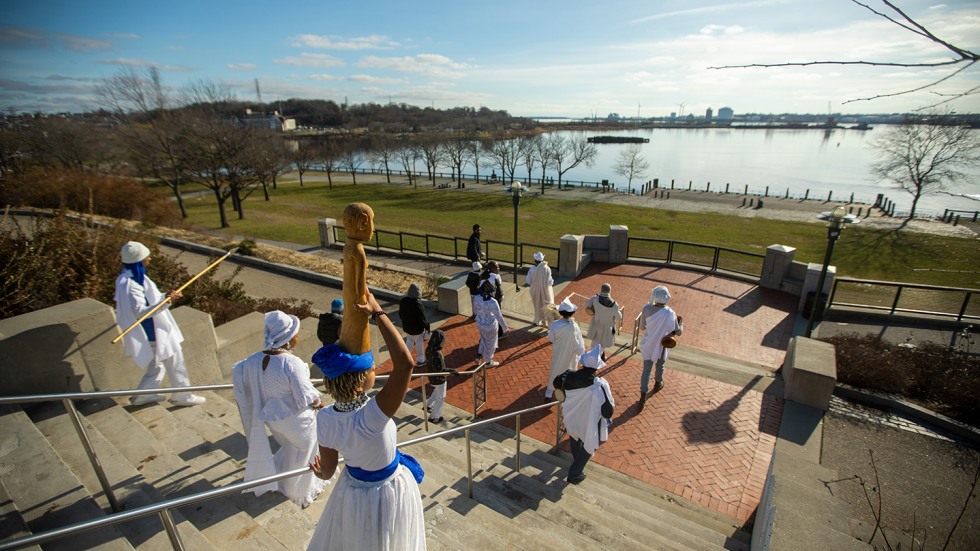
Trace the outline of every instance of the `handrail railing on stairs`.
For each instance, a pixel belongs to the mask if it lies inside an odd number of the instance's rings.
[[[232,494],[254,487],[304,474],[311,470],[307,467],[265,477],[248,482],[233,483],[227,486],[161,502],[62,527],[0,543],[0,551],[7,551],[39,545],[80,533],[114,525],[155,514],[159,516],[175,551],[184,551],[185,547],[170,512],[173,509]],[[463,432],[466,438],[467,480],[468,498],[473,498],[473,472],[471,454],[471,429],[513,417],[515,418],[516,432],[515,471],[520,472],[521,415],[554,407],[558,402],[550,402],[492,418],[456,427],[399,443],[399,448],[413,445]],[[54,400],[50,396],[68,396],[64,395],[39,395],[1,398],[0,405],[16,398],[23,399],[18,403]],[[72,393],[71,396],[80,395],[90,398],[92,394],[106,394],[114,396],[136,394],[138,392],[109,391],[101,393]],[[563,434],[560,408],[557,408],[556,425],[556,448]],[[220,390],[231,385],[206,385],[192,388],[196,390]],[[173,391],[187,391],[189,386],[176,389],[166,389]],[[152,389],[143,393],[160,392],[165,389]],[[418,374],[425,377],[430,374]]]

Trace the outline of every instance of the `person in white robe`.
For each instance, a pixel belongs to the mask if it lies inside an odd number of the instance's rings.
[[[121,329],[126,329],[168,297],[172,300],[123,337],[124,353],[133,359],[139,368],[146,371],[136,389],[146,390],[159,388],[166,374],[172,387],[188,387],[190,383],[181,347],[184,338],[169,309],[171,302],[182,297],[179,292],[162,293],[146,273],[146,268],[150,262],[150,250],[142,243],[131,241],[122,246],[121,253],[123,268],[115,281],[116,322]],[[174,405],[189,406],[203,404],[207,399],[188,392],[175,392],[170,400]],[[130,397],[131,404],[138,405],[163,401],[167,398],[161,394],[141,394]]]
[[[344,457],[344,467],[321,515],[307,551],[424,551],[426,547],[426,530],[419,484],[425,475],[417,460],[397,449],[397,431],[392,418],[403,403],[412,374],[415,361],[398,331],[371,293],[366,292],[366,303],[353,306],[375,322],[389,353],[392,369],[382,389],[372,398],[365,393],[373,388],[375,377],[372,352],[351,355],[335,344],[322,347],[312,358],[323,373],[325,390],[336,400],[333,405],[321,409],[317,416],[317,436],[319,454],[311,465],[315,474],[322,479],[329,479],[337,472],[340,456]]]
[[[599,293],[586,301],[586,310],[592,313],[592,317],[586,337],[591,340],[591,348],[599,344],[602,348],[603,361],[606,359],[605,352],[607,348],[615,345],[615,337],[618,329],[621,325],[623,317],[622,309],[611,296],[611,285],[605,282],[601,287]]]
[[[578,484],[585,480],[584,469],[591,457],[602,442],[607,440],[615,403],[609,384],[605,379],[596,375],[606,364],[601,358],[601,346],[597,345],[591,350],[581,356],[581,368],[576,371],[569,371],[554,380],[554,385],[562,385],[565,390],[565,400],[561,403],[562,417],[570,442],[572,460],[567,479],[569,483]]]
[[[534,325],[547,325],[547,315],[545,311],[548,305],[554,305],[553,277],[551,269],[546,261],[543,253],[539,251],[534,254],[536,265],[530,269],[526,281],[530,287],[530,296],[534,311]]]
[[[283,472],[301,468],[313,461],[317,454],[315,413],[321,406],[320,393],[311,385],[309,365],[291,352],[299,340],[300,319],[277,310],[265,314],[264,346],[262,350],[235,364],[232,369],[233,389],[249,446],[244,478],[246,482]],[[302,508],[308,507],[323,490],[326,482],[319,479],[310,471],[302,475],[245,490],[259,496],[268,491],[278,491]],[[273,456],[266,431],[266,426],[280,447]]]
[[[480,288],[481,294],[474,302],[474,313],[480,338],[478,349],[478,363],[489,368],[497,367],[501,364],[493,359],[494,353],[497,347],[499,335],[498,331],[508,332],[509,328],[501,312],[499,304],[493,296],[496,288],[493,282],[488,279],[483,281]]]
[[[643,360],[643,368],[641,378],[639,406],[642,411],[647,398],[649,387],[649,379],[653,366],[656,364],[654,392],[659,392],[664,386],[664,366],[669,354],[668,349],[661,343],[666,336],[680,336],[683,331],[683,319],[671,308],[667,304],[671,296],[666,286],[657,286],[652,291],[650,301],[643,308],[641,312],[639,329],[644,332],[640,345],[640,349]]]
[[[550,323],[548,338],[552,345],[552,359],[546,385],[544,400],[548,401],[552,399],[555,388],[553,384],[554,378],[570,369],[574,370],[578,362],[579,356],[585,352],[585,345],[581,330],[573,315],[577,308],[567,297],[557,308],[562,318]]]

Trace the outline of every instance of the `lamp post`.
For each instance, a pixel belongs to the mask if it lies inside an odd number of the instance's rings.
[[[858,223],[859,219],[853,215],[847,214],[844,206],[837,206],[831,211],[817,215],[818,220],[829,220],[827,237],[828,242],[822,267],[815,292],[814,298],[805,333],[805,337],[811,337],[814,324],[818,315],[822,315],[824,306],[821,297],[835,242],[839,237],[846,223]]]
[[[520,202],[524,187],[520,182],[513,182],[511,188],[512,198],[514,209],[514,262],[513,266],[514,274],[515,291],[520,292],[520,287],[518,283],[518,233],[519,211]]]

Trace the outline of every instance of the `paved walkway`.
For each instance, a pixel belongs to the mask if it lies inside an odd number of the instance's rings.
[[[669,360],[664,390],[651,397],[642,413],[637,406],[642,359],[622,346],[614,351],[603,374],[610,383],[617,406],[610,438],[597,452],[592,460],[744,522],[753,514],[760,499],[781,416],[782,400],[773,393],[753,390],[753,383],[740,386],[670,368]],[[574,292],[580,304],[604,282],[612,284],[614,297],[626,307],[628,319],[622,330],[628,335],[636,315],[657,283],[669,284],[673,297],[670,304],[685,315],[684,348],[700,349],[755,364],[759,370],[756,379],[767,377],[781,364],[795,319],[793,298],[765,291],[751,284],[672,269],[629,265],[594,265],[555,294],[560,298]],[[478,414],[485,418],[541,404],[552,351],[546,330],[518,320],[507,320],[513,331],[501,340],[496,359],[502,366],[489,371],[487,379],[488,403]],[[475,325],[464,316],[453,316],[439,326],[448,335],[444,349],[448,365],[461,370],[473,369],[479,337]],[[552,444],[556,439],[555,410],[522,418],[522,434]],[[471,378],[450,378],[447,403],[471,412],[473,393]],[[383,373],[391,368],[387,362],[378,368]]]

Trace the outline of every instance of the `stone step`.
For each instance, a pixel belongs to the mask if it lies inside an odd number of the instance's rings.
[[[218,487],[243,480],[247,443],[242,432],[237,405],[230,403],[222,397],[211,393],[201,393],[209,399],[203,406],[184,408],[173,408],[169,411],[181,425],[191,430],[194,434],[182,433],[181,442],[188,447],[195,434],[199,439],[195,446],[210,446],[214,448],[213,454],[221,466],[234,468],[212,469],[216,474],[223,471],[232,477],[218,478],[213,481]],[[258,497],[251,493],[229,496],[239,508],[252,516],[260,525],[268,527],[271,522],[275,522],[274,536],[288,546],[294,545],[298,541],[308,541],[316,525],[301,507],[276,492],[269,492]],[[225,447],[233,448],[234,453],[242,454],[241,461],[224,453]],[[274,451],[278,448],[274,439],[269,439]]]
[[[550,484],[540,482],[524,473],[516,473],[493,458],[500,455],[486,450],[475,444],[471,450],[474,470],[474,500],[518,521],[523,526],[533,527],[533,531],[527,537],[545,547],[551,542],[582,548],[609,547],[615,549],[649,549],[649,542],[632,538],[640,529],[617,522],[607,522],[606,511],[597,508],[597,504],[583,502],[562,479],[553,479]],[[446,449],[445,442],[434,441],[420,445],[425,451],[430,463],[436,462],[459,478],[459,489],[465,496],[466,486],[465,471],[465,454],[462,441],[456,440],[459,449]],[[654,532],[643,534],[653,538],[659,548],[679,550],[688,548],[674,545],[667,540],[659,540]]]
[[[46,402],[29,408],[27,412],[35,425],[59,453],[75,476],[103,509],[108,511],[110,506],[82,444],[61,402]],[[123,511],[165,501],[165,497],[149,484],[139,472],[104,437],[92,424],[83,419],[86,431],[119,505]],[[116,525],[134,547],[141,550],[168,551],[173,548],[158,515],[133,520]],[[199,531],[177,511],[173,511],[172,516],[186,546],[193,549],[207,549],[212,547]]]
[[[0,478],[0,541],[4,541],[12,539],[26,537],[33,534],[28,527],[26,522],[4,486]],[[40,547],[36,545],[24,548],[33,551],[40,551]]]
[[[79,407],[91,422],[154,487],[169,499],[211,490],[217,487],[206,478],[207,471],[202,473],[162,442],[132,414],[144,410],[160,410],[159,414],[142,416],[153,418],[169,413],[164,406],[155,405],[119,407],[111,400],[91,400]],[[244,547],[249,549],[281,551],[288,548],[273,537],[257,522],[226,498],[218,498],[179,509],[217,550],[240,551]],[[196,452],[190,449],[185,458],[191,460]],[[169,425],[176,424],[171,417]]]
[[[739,549],[748,547],[751,535],[738,529],[741,524],[737,520],[598,464],[590,463],[586,472],[590,479],[574,488],[578,492],[583,492],[605,508],[626,507],[620,514],[626,517],[641,515],[651,518],[635,520],[637,524],[658,526],[658,530],[668,533],[676,529],[680,530],[678,537],[682,541],[690,536],[719,548]],[[564,480],[571,457],[569,453],[562,451],[555,453],[552,447],[525,436],[522,440],[522,452],[521,463],[522,471],[543,482],[548,482],[556,476]],[[504,462],[510,468],[514,467],[513,450],[515,446],[512,430],[496,425],[488,425],[480,429],[499,442],[505,442],[510,454]]]
[[[104,512],[74,476],[57,452],[33,424],[25,412],[15,407],[0,407],[0,478],[10,497],[32,533],[38,533],[105,516]],[[114,525],[82,533],[46,544],[43,548],[54,550],[71,550],[97,548],[111,550],[133,550],[132,546]]]

